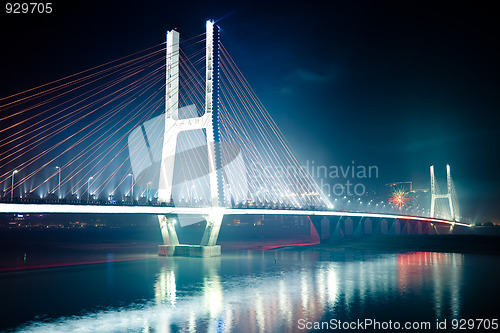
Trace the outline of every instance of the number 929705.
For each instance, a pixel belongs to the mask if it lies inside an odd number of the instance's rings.
[[[52,13],[52,3],[38,3],[34,2],[26,3],[19,3],[15,2],[13,3],[6,3],[5,10],[7,14],[48,14]]]

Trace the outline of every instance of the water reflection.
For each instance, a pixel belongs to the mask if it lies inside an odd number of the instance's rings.
[[[154,286],[155,292],[155,301],[157,305],[167,302],[171,305],[175,305],[176,297],[176,290],[175,273],[173,267],[161,267],[160,272]]]
[[[454,253],[440,253],[417,252],[406,254],[397,254],[398,278],[398,287],[401,294],[404,293],[416,292],[415,288],[427,283],[432,283],[433,305],[436,318],[442,319],[447,310],[451,313],[452,318],[459,318],[460,314],[460,306],[461,302],[460,295],[462,284],[461,280],[463,264],[463,255]],[[443,308],[443,304],[449,304],[449,309]],[[426,266],[427,270],[422,270],[420,266]]]
[[[371,311],[376,315],[407,299],[421,306],[432,304],[432,318],[426,318],[430,321],[447,316],[459,317],[460,313],[463,259],[461,254],[416,253],[380,255],[364,255],[345,253],[328,254],[261,251],[207,259],[185,258],[158,258],[158,271],[151,285],[154,290],[154,297],[151,301],[77,317],[65,318],[46,323],[33,323],[20,331],[86,332],[91,331],[181,332],[298,332],[298,319],[314,322],[331,318],[356,319]]]

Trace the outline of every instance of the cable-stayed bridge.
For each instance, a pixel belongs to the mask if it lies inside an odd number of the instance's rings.
[[[0,212],[65,213],[137,213],[158,215],[167,253],[180,249],[174,225],[175,218],[183,225],[189,224],[181,217],[191,215],[203,216],[208,223],[199,251],[221,251],[215,245],[223,216],[229,214],[308,215],[319,231],[328,229],[328,235],[362,234],[373,228],[382,233],[436,232],[437,225],[467,225],[458,222],[458,204],[452,205],[454,193],[448,166],[448,195],[439,194],[431,168],[432,204],[430,215],[404,214],[400,211],[387,212],[346,210],[332,203],[295,157],[286,139],[252,89],[220,40],[218,26],[209,20],[206,33],[183,41],[176,30],[168,32],[166,42],[128,56],[1,99],[0,112],[0,182],[4,187]],[[442,198],[448,198],[449,207],[438,204]]]

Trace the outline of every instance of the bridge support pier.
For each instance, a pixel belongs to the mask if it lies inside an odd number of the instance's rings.
[[[353,225],[356,225],[354,228],[353,234],[353,238],[357,238],[361,237],[364,233],[363,234],[364,228],[364,222],[363,217],[360,217],[357,222],[357,224],[355,224],[355,221],[353,221]]]
[[[164,215],[158,215],[158,218],[164,245],[169,245],[174,246],[179,245],[179,243],[177,235],[174,224],[176,219],[172,218],[168,218]]]
[[[207,223],[203,236],[201,243],[201,246],[215,246],[219,233],[222,221],[223,215],[218,215],[214,214],[207,217],[206,218]]]
[[[330,223],[329,219],[323,216],[311,215],[309,217],[313,225],[317,232],[320,239],[321,244],[329,242],[331,234],[330,231]]]
[[[422,234],[429,235],[431,235],[438,234],[436,228],[433,223],[426,223],[422,225],[424,226],[423,227]]]
[[[164,215],[158,215],[158,218],[163,241],[164,245],[159,245],[158,252],[159,255],[170,256],[174,254],[177,246],[179,246],[179,243],[177,235],[174,224],[176,219],[172,218],[168,218]]]
[[[196,245],[180,244],[178,240],[174,225],[175,219],[165,217],[163,214],[158,216],[164,244],[158,246],[158,256],[173,256],[196,257],[212,257],[221,255],[221,246],[216,244],[223,218],[224,215],[222,211],[213,209],[212,213],[205,217],[207,223],[202,240],[200,245]]]
[[[329,243],[334,243],[338,242],[342,239],[343,235],[341,226],[342,216],[340,216],[336,222],[334,221],[330,221],[330,229],[331,231],[330,236]]]

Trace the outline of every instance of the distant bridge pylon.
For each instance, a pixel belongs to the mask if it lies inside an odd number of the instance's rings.
[[[452,181],[449,163],[446,167],[447,175],[447,189],[446,193],[442,193],[439,191],[439,187],[435,177],[434,170],[434,165],[430,166],[431,192],[431,202],[430,217],[435,218],[446,218],[452,221],[456,221],[459,220],[459,207],[455,189]],[[444,206],[440,204],[441,199],[444,199],[448,202]]]

